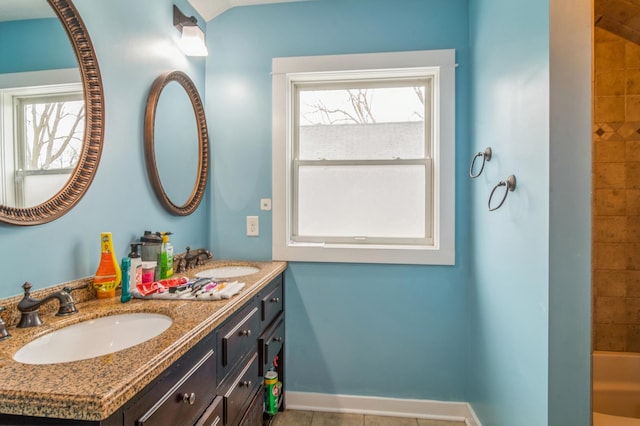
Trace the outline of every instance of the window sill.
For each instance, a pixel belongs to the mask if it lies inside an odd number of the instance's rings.
[[[455,265],[455,249],[420,245],[392,245],[323,244],[291,242],[281,247],[273,246],[273,259],[287,261],[351,263],[411,264],[432,265]]]

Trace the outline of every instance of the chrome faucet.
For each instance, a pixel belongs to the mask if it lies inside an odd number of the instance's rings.
[[[59,308],[56,314],[58,316],[70,315],[78,312],[71,294],[73,290],[81,289],[87,287],[89,283],[73,288],[69,287],[65,287],[41,299],[35,299],[30,296],[30,290],[32,286],[28,281],[23,285],[24,293],[23,299],[19,303],[17,307],[22,315],[17,327],[22,328],[39,326],[43,324],[38,314],[38,310],[42,305],[50,300],[55,299],[59,300]]]

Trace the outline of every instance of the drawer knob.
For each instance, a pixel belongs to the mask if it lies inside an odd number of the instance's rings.
[[[250,336],[251,334],[251,330],[249,329],[247,330],[241,330],[240,333],[241,336]]]
[[[251,381],[243,381],[242,383],[241,381],[241,385],[246,387],[250,387],[252,383]]]
[[[283,340],[283,338],[281,337],[276,337],[275,336],[274,341],[278,342],[282,342]]]
[[[192,392],[191,394],[185,393],[183,395],[183,402],[189,404],[189,405],[193,405],[195,403],[196,397],[195,393]]]
[[[280,298],[279,297],[275,297],[270,300],[272,304],[273,303],[278,303],[280,302]]]

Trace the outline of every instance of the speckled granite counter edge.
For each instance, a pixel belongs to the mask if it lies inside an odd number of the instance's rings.
[[[54,317],[55,303],[50,303],[40,312],[45,326],[26,329],[14,328],[20,316],[16,307],[21,295],[1,300],[0,305],[8,307],[4,316],[13,337],[0,343],[0,413],[33,416],[95,421],[106,419],[156,378],[163,371],[171,365],[287,268],[287,262],[267,262],[216,260],[189,271],[189,275],[214,267],[233,265],[252,265],[261,268],[258,273],[242,277],[234,278],[247,284],[242,292],[227,301],[192,301],[134,300],[122,305],[117,298],[102,300],[94,299],[93,289],[79,290],[79,294],[74,293],[80,313],[67,317]],[[29,365],[18,363],[12,359],[14,353],[23,345],[41,335],[86,319],[126,312],[158,312],[171,316],[174,322],[168,330],[153,339],[128,349],[91,359],[54,365]],[[85,279],[72,283],[67,283],[33,292],[35,297],[41,297],[64,286],[81,284],[92,280]]]

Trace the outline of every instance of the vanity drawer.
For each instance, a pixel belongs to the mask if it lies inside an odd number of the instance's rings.
[[[266,292],[261,298],[261,330],[264,330],[274,319],[277,315],[283,311],[283,294],[282,275],[279,275],[265,291]]]
[[[194,426],[223,426],[224,405],[222,396],[217,396],[202,416]]]
[[[213,349],[209,349],[206,353],[196,360],[193,364],[183,363],[155,386],[142,398],[124,413],[125,425],[147,426],[164,425],[193,424],[216,394],[215,380],[216,363]]]
[[[259,328],[259,318],[258,309],[254,301],[246,307],[228,323],[221,327],[218,333],[220,349],[219,352],[220,364],[218,370],[219,383],[221,383],[234,366],[251,352],[255,352]]]
[[[253,398],[253,399],[240,423],[240,426],[263,426],[264,422],[263,420],[264,404],[264,390],[261,386],[259,390]]]
[[[284,317],[282,316],[273,328],[268,330],[259,340],[259,354],[260,356],[259,371],[260,376],[264,376],[265,369],[269,368],[275,357],[279,353],[283,346],[285,336]]]
[[[254,352],[253,356],[248,360],[227,391],[224,396],[225,425],[237,425],[249,404],[253,395],[262,384],[258,372],[258,354]]]

